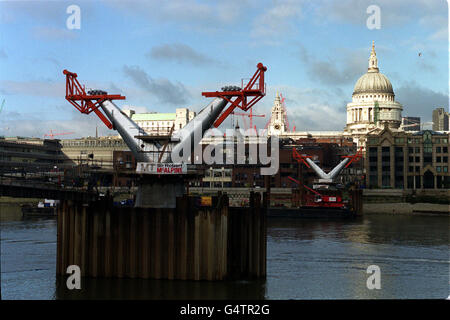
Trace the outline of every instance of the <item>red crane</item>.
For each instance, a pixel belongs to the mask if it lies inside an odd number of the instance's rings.
[[[126,98],[125,96],[117,95],[109,95],[105,92],[98,90],[94,90],[90,92],[86,93],[85,87],[81,85],[77,79],[77,74],[64,70],[63,73],[66,77],[66,99],[76,108],[82,113],[87,114],[94,112],[103,122],[109,129],[113,129],[113,125],[99,109],[100,106],[103,101],[108,100],[118,99],[122,100]]]
[[[62,135],[67,135],[76,133],[74,132],[69,132],[57,133],[53,133],[52,129],[51,131],[50,129],[50,133],[44,135],[44,138],[48,136],[49,137],[52,139],[55,137],[53,136]]]
[[[285,105],[285,96],[284,98],[280,92],[281,102],[281,104],[283,111],[285,118],[284,116],[285,122],[285,126],[286,124],[287,131],[289,131],[289,124],[287,114],[287,109]]]
[[[263,114],[253,114],[252,110],[251,108],[249,114],[245,113],[233,112],[234,115],[239,115],[243,117],[245,128],[246,126],[245,116],[250,118],[250,128],[253,128],[253,117],[265,117],[265,115]],[[256,127],[255,125],[255,129],[256,131]],[[245,129],[247,129],[246,127]]]
[[[286,126],[287,131],[290,131],[289,124],[287,113],[287,109],[285,105],[285,96],[284,98],[280,92],[281,101],[280,99],[281,106],[284,114],[284,122]],[[266,129],[267,131],[268,125],[269,127],[271,120],[271,116],[266,124],[264,129]],[[295,125],[293,128],[293,131],[295,131]]]
[[[241,88],[235,87],[225,87],[223,91],[207,92],[202,92],[202,95],[206,97],[220,97],[231,103],[231,104],[219,117],[214,123],[214,127],[218,127],[234,110],[237,106],[244,111],[247,111],[263,97],[265,96],[266,92],[264,78],[264,74],[267,69],[261,62],[256,65],[258,69],[244,87],[244,79],[241,83]]]

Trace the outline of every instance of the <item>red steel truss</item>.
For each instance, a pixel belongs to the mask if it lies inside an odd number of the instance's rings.
[[[298,152],[295,148],[294,146],[293,148],[293,158],[298,161],[297,162],[305,164],[309,169],[310,167],[310,166],[306,161],[305,159],[307,158],[311,158],[311,156],[303,156],[299,153]]]
[[[320,193],[310,188],[304,184],[303,185],[300,181],[293,178],[289,176],[288,175],[288,179],[289,179],[294,182],[298,184],[299,186],[302,185],[306,188],[312,192],[317,195],[322,196]]]
[[[343,156],[343,158],[350,158],[350,161],[346,164],[345,168],[347,168],[352,162],[356,162],[360,160],[362,157],[362,147],[360,147],[360,148],[356,154],[351,156]]]
[[[109,129],[113,129],[113,125],[99,109],[101,103],[107,100],[122,100],[127,97],[119,95],[97,94],[86,94],[84,86],[81,86],[77,79],[77,74],[64,70],[63,73],[66,77],[66,99],[82,113],[88,114],[94,112],[103,122]]]
[[[237,106],[244,111],[249,110],[254,105],[266,94],[265,90],[264,73],[267,69],[262,63],[257,63],[257,70],[253,76],[244,87],[244,83],[242,82],[241,90],[206,92],[202,92],[202,95],[206,97],[220,97],[231,103],[231,104],[219,117],[214,123],[214,127],[218,127],[233,111]]]
[[[242,116],[244,121],[244,125],[246,126],[245,116],[250,118],[250,129],[253,129],[253,117],[265,117],[265,115],[263,114],[253,114],[253,109],[250,109],[250,110],[249,114],[245,113],[243,113],[233,112],[233,114]],[[246,127],[245,129],[247,129]]]

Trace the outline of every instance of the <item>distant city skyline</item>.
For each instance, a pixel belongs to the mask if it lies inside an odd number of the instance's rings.
[[[80,29],[67,29],[69,1],[0,1],[0,101],[6,100],[0,114],[0,135],[13,136],[17,135],[42,137],[50,132],[75,132],[71,137],[94,136],[97,126],[100,135],[117,134],[107,129],[94,115],[82,115],[65,100],[63,68],[78,73],[79,81],[89,87],[125,95],[128,100],[116,102],[120,106],[129,105],[136,106],[136,111],[175,112],[176,107],[199,111],[209,100],[201,96],[202,91],[218,90],[225,85],[239,85],[241,78],[248,78],[255,72],[257,62],[263,62],[268,68],[266,73],[267,95],[255,107],[254,111],[267,117],[254,120],[259,129],[268,121],[276,92],[281,92],[285,98],[289,120],[298,131],[315,130],[342,130],[346,122],[346,104],[351,101],[353,87],[360,76],[366,72],[371,45],[375,41],[380,70],[391,80],[396,98],[403,106],[403,117],[416,116],[427,122],[431,121],[433,109],[443,107],[448,111],[449,69],[448,4],[444,1],[399,0],[395,1],[378,0],[381,20],[380,29],[369,29],[366,22],[370,15],[366,12],[372,1],[342,0],[230,1],[172,0],[167,2],[153,1],[81,1],[76,3],[80,9]],[[229,126],[229,119],[223,124]]]

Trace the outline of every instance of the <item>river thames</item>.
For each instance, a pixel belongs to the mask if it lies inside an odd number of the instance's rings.
[[[236,299],[292,299],[296,300],[313,299],[446,299],[449,295],[449,216],[408,216],[380,214],[373,214],[349,221],[281,219],[269,219],[267,234],[267,279],[256,281],[239,281],[207,282],[129,279],[82,279],[81,290],[67,290],[64,282],[56,278],[56,219],[23,219],[18,206],[1,204],[1,299],[15,300],[30,299],[215,299],[223,300]],[[367,269],[371,264],[380,267],[381,289],[368,289],[366,283],[369,276]]]

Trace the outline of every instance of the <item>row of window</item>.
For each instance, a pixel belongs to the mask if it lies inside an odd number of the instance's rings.
[[[448,166],[436,166],[435,168],[436,172],[448,172]],[[420,172],[420,166],[409,166],[408,172]]]
[[[165,126],[163,125],[169,126],[173,125],[173,121],[152,121],[150,122],[136,121],[138,125],[145,126]]]
[[[92,146],[100,147],[121,146],[126,146],[126,145],[123,140],[114,140],[100,141],[92,140],[90,141],[66,141],[62,143],[63,147],[80,147],[78,146],[87,147],[89,146],[94,147]]]
[[[436,162],[439,163],[447,163],[448,161],[448,156],[436,156]],[[408,160],[410,163],[415,162],[417,163],[420,162],[420,156],[414,156],[416,157],[410,156],[409,155]],[[427,158],[429,158],[428,156]],[[430,162],[429,160],[428,162]]]
[[[436,172],[448,172],[448,166],[436,166]],[[408,172],[420,172],[420,166],[409,166],[408,168]],[[372,172],[377,172],[378,168],[376,165],[370,165],[369,167],[369,171]],[[403,166],[396,166],[395,168],[395,172],[397,173],[401,173],[403,170]],[[391,167],[389,166],[382,166],[382,172],[387,172],[391,170]]]
[[[440,189],[445,188],[450,188],[450,176],[436,176],[436,184],[434,179],[432,179],[418,175],[413,176],[407,176],[407,189],[420,188],[436,188]],[[369,187],[378,187],[378,175],[369,175]],[[403,177],[396,177],[394,181],[395,188],[404,188],[404,183]],[[390,175],[382,175],[382,187],[391,187],[390,182]]]
[[[436,138],[432,140],[434,144],[448,144],[448,139],[446,138]],[[423,139],[419,138],[408,138],[407,140],[408,144],[421,144]],[[398,143],[402,143],[404,142],[404,138],[395,138],[395,142]]]
[[[444,147],[435,147],[435,152],[438,153],[448,153],[448,147],[446,146]],[[408,149],[408,153],[420,153],[420,147],[409,147]],[[425,153],[432,153],[432,151],[433,151],[431,146],[424,146],[423,151]]]
[[[407,138],[408,145],[409,144],[421,144],[423,141],[423,139],[421,138]],[[448,139],[446,138],[436,138],[432,140],[434,144],[448,144]],[[368,143],[371,144],[378,144],[379,142],[379,138],[376,138],[372,137],[368,139]],[[396,137],[398,138],[394,138],[395,143],[397,144],[401,144],[405,142],[405,138],[401,137]]]

